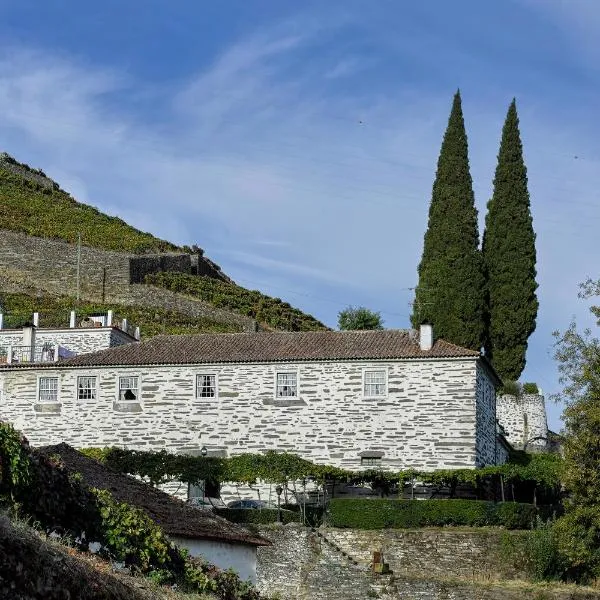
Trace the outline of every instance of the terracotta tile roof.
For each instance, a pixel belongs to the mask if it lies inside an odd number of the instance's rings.
[[[222,363],[243,362],[277,362],[333,360],[444,358],[477,357],[479,352],[466,349],[442,340],[436,340],[430,351],[420,351],[418,336],[406,330],[383,330],[379,331],[333,331],[258,333],[200,334],[190,335],[161,335],[144,342],[129,344],[106,350],[85,354],[59,361],[61,366],[91,366]]]
[[[167,535],[195,539],[205,539],[258,546],[271,545],[269,541],[248,531],[242,527],[214,514],[210,511],[197,509],[170,495],[130,476],[116,472],[97,461],[87,457],[65,443],[36,449],[46,455],[59,455],[68,471],[80,473],[85,484],[89,486],[110,491],[116,500],[138,507],[143,510],[157,523],[161,526]]]

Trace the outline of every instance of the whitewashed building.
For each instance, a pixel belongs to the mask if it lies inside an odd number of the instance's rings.
[[[76,447],[110,446],[195,453],[205,446],[211,455],[229,455],[270,450],[293,452],[314,461],[357,470],[367,466],[388,469],[474,468],[506,461],[506,445],[497,437],[495,388],[501,383],[488,362],[480,354],[434,338],[431,326],[422,326],[421,332],[392,330],[381,331],[249,333],[158,336],[146,341],[43,363],[16,363],[0,365],[0,418],[13,422],[36,446],[66,442]]]

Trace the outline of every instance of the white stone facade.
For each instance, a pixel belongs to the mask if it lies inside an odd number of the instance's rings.
[[[66,442],[75,447],[116,446],[147,450],[165,449],[174,452],[191,452],[205,445],[211,453],[220,450],[229,455],[270,450],[293,452],[313,461],[357,470],[365,467],[364,457],[379,455],[374,466],[396,470],[410,468],[427,470],[484,466],[501,462],[504,456],[497,447],[494,378],[481,358],[469,358],[324,361],[316,362],[235,364],[80,367],[55,365],[0,368],[0,418],[11,422],[26,435],[34,446]],[[296,374],[296,396],[277,397],[277,373]],[[55,403],[39,401],[40,378],[57,378],[58,392]],[[136,400],[124,400],[118,393],[119,377],[137,377]],[[216,397],[198,397],[197,376],[215,375]],[[77,400],[78,377],[96,377],[93,398]],[[365,395],[367,372],[383,377],[385,394]]]
[[[539,394],[524,394],[517,396],[505,394],[497,397],[497,417],[499,424],[503,427],[507,439],[515,449],[525,449],[529,451],[546,449],[548,433],[547,418],[544,396]]]
[[[56,344],[74,354],[80,354],[103,350],[136,341],[133,337],[116,327],[92,327],[88,328],[40,328],[35,330],[35,346],[42,346],[46,343],[52,345]],[[25,345],[23,329],[1,329],[0,334],[0,351],[6,352],[10,346],[18,346]]]

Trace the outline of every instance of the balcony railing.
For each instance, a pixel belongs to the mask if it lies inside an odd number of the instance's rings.
[[[66,350],[61,348],[56,344],[45,344],[36,347],[17,345],[10,345],[4,348],[0,348],[0,362],[9,363],[35,363],[56,362],[60,356],[62,356],[61,350]]]

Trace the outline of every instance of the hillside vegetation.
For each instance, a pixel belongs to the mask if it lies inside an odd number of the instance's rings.
[[[247,290],[239,286],[207,277],[203,277],[173,272],[161,272],[146,276],[146,283],[165,288],[174,292],[187,295],[207,302],[216,307],[231,310],[250,317],[271,328],[293,331],[311,331],[328,329],[325,325],[310,315],[304,313],[278,298],[273,298],[254,290]]]
[[[8,163],[0,160],[0,228],[21,232],[33,236],[77,242],[79,232],[84,245],[110,250],[134,253],[153,253],[182,250],[175,245],[132,227],[119,218],[106,215],[95,208],[76,201],[73,197],[59,188],[58,184],[50,187],[10,170],[16,166],[26,175],[31,172],[32,177],[39,177],[39,172],[19,163]]]
[[[219,322],[206,318],[197,318],[173,311],[157,308],[150,309],[124,305],[80,302],[76,303],[74,298],[67,296],[31,296],[24,294],[2,293],[2,306],[5,313],[4,320],[4,328],[19,328],[32,319],[32,312],[40,312],[40,325],[46,327],[65,327],[68,323],[70,310],[76,309],[78,321],[88,315],[105,313],[109,309],[114,310],[117,318],[127,318],[130,324],[141,327],[142,337],[146,338],[161,334],[186,334],[216,332],[239,332],[243,329],[236,325]]]
[[[33,236],[76,243],[80,233],[83,245],[113,251],[142,254],[175,251],[186,252],[192,249],[178,246],[132,227],[119,218],[106,215],[95,208],[77,201],[42,171],[19,162],[6,153],[0,153],[0,228],[24,233]],[[147,283],[202,300],[216,307],[254,318],[266,329],[280,329],[298,331],[327,329],[321,322],[277,298],[272,298],[257,291],[247,290],[239,286],[205,277],[173,273],[160,273],[148,279]],[[237,326],[223,324],[207,318],[196,318],[164,309],[141,310],[132,306],[116,306],[109,307],[119,311],[133,323],[139,324],[145,337],[161,333],[227,332],[241,330]],[[62,315],[65,309],[74,309],[74,298],[44,296],[33,299],[23,295],[7,294],[3,302],[5,312],[13,313],[17,320],[29,320],[32,311]],[[79,303],[80,310],[93,312],[106,310],[106,306]],[[44,321],[44,325],[57,325],[50,314],[50,321]]]

